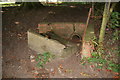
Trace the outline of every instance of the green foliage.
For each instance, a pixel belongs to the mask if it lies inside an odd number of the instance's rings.
[[[97,37],[94,36],[92,40],[91,40],[95,47],[98,46],[98,42],[97,44],[98,40]]]
[[[92,55],[92,57],[98,58],[100,56],[96,53],[98,52],[93,52]]]
[[[81,60],[81,64],[84,65],[88,62],[89,64],[93,64],[93,62],[96,67],[96,68],[103,69],[101,68],[106,67],[106,69],[111,70],[115,72],[119,72],[120,68],[120,64],[117,64],[109,60],[103,59],[103,57],[100,57],[97,52],[93,52],[92,55],[92,57],[90,58],[84,58]]]
[[[54,58],[54,55],[53,55],[48,52],[46,52],[41,55],[39,54],[36,59],[37,63],[38,62],[37,66],[43,68],[41,67],[45,67],[43,65],[50,61],[50,59]]]
[[[93,65],[97,67],[96,68],[102,69],[105,68],[109,70],[111,70],[115,72],[119,72],[120,70],[120,64],[118,63],[113,62],[111,58],[111,55],[110,54],[106,54],[104,49],[100,49],[98,48],[97,50],[98,45],[97,40],[95,37],[91,40],[96,48],[96,52],[95,50],[91,55],[93,56],[90,58],[83,58],[81,64],[84,65],[88,62],[90,64],[95,64]],[[119,32],[116,28],[116,31],[113,33],[114,37],[113,36],[114,40],[118,40],[118,36]],[[111,52],[115,53],[119,53],[120,51],[117,49],[113,49],[115,50],[111,49],[109,49],[113,51]],[[118,55],[119,57],[119,54]]]
[[[120,19],[120,17],[119,19],[120,13],[118,12],[112,12],[111,15],[110,19],[108,23],[107,28],[113,29],[114,31],[112,37],[113,37],[112,40],[114,41],[119,39],[119,35],[118,35],[120,32],[118,29],[119,27],[120,29],[120,22],[119,24]]]
[[[113,29],[120,28],[120,26],[119,22],[120,18],[119,19],[120,13],[118,12],[112,12],[109,22],[107,26],[108,27]]]
[[[120,31],[118,31],[117,28],[113,34],[113,39],[112,37],[113,41],[120,39],[119,38]]]
[[[113,70],[115,72],[119,72],[120,66],[120,64],[116,64],[111,61],[108,61],[108,68],[107,69]]]

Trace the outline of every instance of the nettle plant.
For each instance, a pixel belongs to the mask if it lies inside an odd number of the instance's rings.
[[[107,26],[108,27],[114,29],[119,28],[120,26],[119,22],[120,18],[119,19],[120,13],[118,12],[112,12],[109,22]]]
[[[100,49],[95,49],[97,50],[93,50],[95,51],[91,53],[91,57],[89,58],[85,58],[85,57],[79,62],[83,65],[85,65],[87,63],[93,67],[93,65],[96,69],[100,70],[104,70],[105,69],[107,71],[119,72],[120,70],[120,64],[115,62],[111,60],[111,55],[108,54],[103,51],[104,52],[100,51],[98,50]],[[92,40],[92,41],[94,45],[94,46],[98,46],[97,40],[98,39],[94,37]],[[120,55],[117,56],[120,57]],[[98,53],[101,52],[103,53]]]
[[[46,52],[42,54],[38,54],[38,55],[36,59],[36,60],[38,63],[37,62],[37,67],[43,68],[44,66],[43,65],[50,61],[50,60],[54,58],[54,55],[50,54],[52,53]]]
[[[108,23],[107,28],[113,29],[114,30],[113,34],[113,38],[114,42],[116,40],[118,40],[118,35],[120,32],[118,29],[119,27],[120,29],[120,22],[119,24],[120,19],[120,17],[119,19],[120,13],[118,12],[112,12],[110,19]]]

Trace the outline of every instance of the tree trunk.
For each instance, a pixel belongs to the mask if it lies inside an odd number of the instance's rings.
[[[99,45],[102,49],[103,46],[103,43],[105,32],[106,27],[107,23],[108,13],[109,15],[110,2],[106,2],[105,5],[104,11],[103,14],[103,18],[101,27],[100,31],[99,40]]]
[[[95,2],[92,2],[92,16],[94,16],[94,6]]]
[[[117,3],[112,3],[112,5],[109,11],[108,18],[107,19],[107,23],[109,20],[110,16],[113,11],[113,10]]]
[[[99,48],[103,49],[103,44],[105,33],[106,26],[108,21],[109,21],[110,16],[116,4],[117,3],[113,3],[110,9],[110,2],[106,2],[105,5],[104,11],[103,14],[103,18],[101,27],[100,31],[99,40]]]

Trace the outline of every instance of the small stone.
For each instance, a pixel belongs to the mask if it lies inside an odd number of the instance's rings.
[[[45,75],[42,75],[43,78]]]
[[[55,69],[51,68],[50,71],[53,72],[54,70]]]
[[[63,68],[62,64],[59,65],[60,69],[64,69]]]
[[[2,55],[1,58],[3,58]]]
[[[70,6],[71,8],[75,8],[77,6]]]
[[[55,14],[55,12],[51,11],[47,12],[50,14]]]
[[[69,77],[72,78],[74,77]]]
[[[77,46],[80,46],[80,44],[77,44]]]
[[[23,36],[20,34],[18,34],[18,36]]]
[[[15,24],[19,24],[19,22],[15,22]]]
[[[21,66],[18,66],[18,69],[21,69]]]
[[[31,59],[35,58],[35,56],[31,55],[30,58]]]
[[[35,62],[35,60],[31,60],[31,62]]]

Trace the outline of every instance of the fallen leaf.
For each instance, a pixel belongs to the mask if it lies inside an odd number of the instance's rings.
[[[17,35],[21,37],[23,35],[19,34]]]
[[[120,76],[115,76],[112,78],[120,78]]]
[[[113,71],[109,69],[105,69],[107,70],[106,71],[111,72]]]
[[[5,11],[0,11],[2,13]]]
[[[89,65],[93,68],[96,66],[93,65]]]
[[[119,75],[120,73],[116,72],[114,72],[114,74]]]
[[[60,69],[63,69],[63,67],[61,63],[59,66]]]
[[[43,78],[45,75],[42,75]]]
[[[92,75],[96,76],[98,75],[94,74]]]
[[[31,62],[35,62],[34,58],[32,61],[31,59]]]
[[[79,73],[84,76],[91,76],[88,74],[83,72]]]
[[[50,71],[53,72],[54,70],[54,68],[51,68]]]
[[[64,70],[65,74],[67,71],[68,70]]]
[[[101,69],[96,69],[99,71],[101,71]]]
[[[34,74],[39,74],[39,72],[37,71],[35,71]]]
[[[35,58],[35,56],[31,55],[30,58],[31,59]]]
[[[35,70],[35,68],[32,68],[32,70]]]
[[[34,78],[39,78],[39,76],[34,76]]]
[[[15,22],[15,24],[19,24],[19,22]]]

